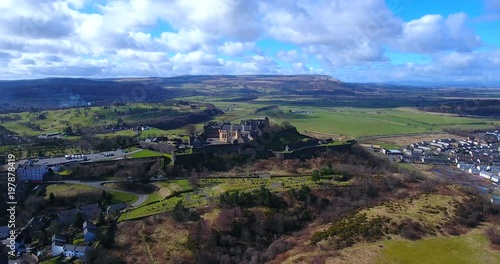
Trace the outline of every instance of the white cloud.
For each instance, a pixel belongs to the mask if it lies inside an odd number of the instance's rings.
[[[500,67],[500,52],[490,50],[484,51],[482,40],[467,26],[468,20],[466,13],[459,13],[444,17],[440,15],[427,15],[407,23],[391,12],[385,0],[216,0],[206,1],[184,0],[113,0],[96,2],[88,0],[1,0],[0,35],[0,60],[4,66],[0,71],[0,78],[16,78],[56,76],[86,76],[99,77],[122,76],[169,76],[183,74],[325,73],[348,78],[357,76],[364,81],[367,76],[371,78],[409,78],[415,76],[425,79],[438,73],[458,76],[476,74],[479,69],[489,73]],[[385,55],[387,50],[392,52],[426,54],[433,60],[429,63],[421,64],[411,62],[393,65]],[[499,0],[485,0],[489,7],[496,8]]]
[[[246,52],[256,52],[257,50],[254,42],[229,42],[225,41],[223,45],[219,47],[219,50],[224,54],[231,56],[237,56],[242,55]]]
[[[449,16],[445,19],[440,15],[426,15],[419,19],[408,22],[404,27],[403,33],[402,37],[393,44],[398,50],[406,52],[430,53],[448,50],[465,51],[470,51],[481,46],[481,39],[465,26],[465,21],[468,16],[464,13],[457,13]]]

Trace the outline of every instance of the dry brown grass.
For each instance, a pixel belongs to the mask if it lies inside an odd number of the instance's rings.
[[[173,263],[181,259],[189,259],[192,253],[185,249],[184,244],[188,238],[189,231],[173,220],[169,217],[161,216],[155,216],[149,217],[139,221],[133,221],[123,222],[118,225],[117,235],[115,239],[115,248],[112,253],[123,259],[126,263]]]
[[[381,137],[376,139],[377,142],[381,142],[394,145],[402,146],[406,146],[416,142],[427,141],[429,142],[435,139],[443,139],[452,138],[459,139],[463,137],[461,137],[456,135],[445,133],[433,133],[431,134],[412,135],[410,136],[406,135],[387,137]]]

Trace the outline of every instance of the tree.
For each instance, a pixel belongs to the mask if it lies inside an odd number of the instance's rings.
[[[72,126],[69,126],[64,129],[64,133],[69,136],[75,135],[74,134],[74,133],[71,127]]]
[[[105,218],[102,212],[101,212],[97,221],[97,225],[99,226],[103,226],[106,222]]]
[[[311,175],[311,180],[315,182],[316,184],[320,179],[320,172],[318,170],[314,170],[312,176]]]
[[[76,228],[83,228],[83,223],[85,222],[85,218],[84,217],[81,213],[77,213],[74,217],[72,222],[72,226]]]
[[[89,141],[85,140],[81,139],[83,140],[79,140],[78,144],[82,153],[83,153],[90,150],[91,148],[91,143]]]
[[[51,192],[49,195],[49,204],[51,205],[55,205],[55,195]]]
[[[109,196],[108,195],[106,191],[104,189],[101,194],[102,201],[103,201],[107,200]]]
[[[185,132],[189,135],[194,135],[196,131],[196,126],[194,124],[190,124],[185,127]]]

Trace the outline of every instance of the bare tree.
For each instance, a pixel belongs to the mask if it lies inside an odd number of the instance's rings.
[[[196,132],[196,126],[194,124],[190,124],[185,127],[185,132],[189,135],[194,135]]]

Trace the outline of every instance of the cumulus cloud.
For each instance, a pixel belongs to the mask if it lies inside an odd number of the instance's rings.
[[[418,19],[408,22],[404,27],[402,37],[395,42],[394,46],[401,51],[407,52],[430,53],[446,50],[466,51],[470,51],[481,46],[481,41],[480,37],[474,34],[473,31],[465,26],[465,21],[468,16],[464,13],[456,13],[445,18],[440,15],[426,15]]]
[[[216,0],[206,1],[184,0],[112,0],[95,2],[86,0],[1,0],[0,35],[0,60],[5,67],[0,68],[0,79],[27,78],[54,76],[110,77],[117,76],[168,76],[184,74],[248,74],[265,73],[274,74],[317,73],[330,74],[340,78],[359,78],[364,81],[368,78],[402,78],[434,76],[438,73],[453,76],[469,75],[478,71],[490,72],[499,67],[500,53],[493,48],[480,50],[486,46],[468,25],[469,19],[464,12],[444,17],[438,14],[429,14],[411,21],[405,21],[390,10],[398,13],[398,6],[389,6],[385,0]],[[425,54],[432,58],[431,62],[421,64],[410,62],[394,65],[386,55],[387,50],[393,53],[410,53]],[[499,0],[484,0],[489,11],[499,10]]]

